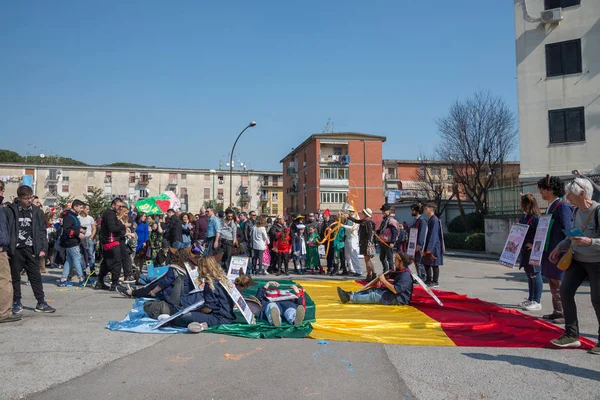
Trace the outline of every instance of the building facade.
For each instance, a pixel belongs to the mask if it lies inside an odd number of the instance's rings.
[[[205,203],[222,204],[229,204],[229,170],[189,169],[115,167],[103,166],[39,165],[28,165],[0,163],[0,180],[4,181],[6,186],[5,197],[9,201],[16,197],[17,187],[23,182],[31,182],[35,195],[39,196],[45,206],[53,206],[59,196],[65,197],[70,196],[83,199],[85,194],[89,193],[96,188],[102,188],[104,193],[110,198],[119,197],[128,202],[133,202],[168,191],[173,191],[181,200],[183,210],[196,213]],[[263,212],[268,215],[274,215],[278,207],[282,208],[283,188],[281,171],[254,171],[234,170],[232,174],[234,204],[242,210],[254,210]],[[268,198],[267,203],[262,200]]]
[[[599,48],[600,38],[600,1],[580,0],[516,0],[515,5],[515,21],[521,172],[521,180],[527,184],[547,175],[571,176],[571,171],[577,169],[585,173],[598,170],[600,149],[600,56]],[[541,17],[558,20],[563,19],[559,22],[541,23]]]
[[[284,208],[286,214],[298,214],[321,211],[328,209],[332,212],[340,211],[351,199],[355,204],[357,209],[368,208],[378,211],[382,203],[383,191],[383,183],[381,171],[382,145],[386,137],[356,133],[325,133],[312,135],[281,160],[283,166]]]

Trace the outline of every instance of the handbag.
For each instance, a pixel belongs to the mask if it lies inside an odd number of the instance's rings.
[[[372,256],[374,256],[376,253],[376,249],[374,243],[371,241],[370,240],[367,244],[367,255]]]
[[[562,256],[557,265],[557,266],[560,270],[564,271],[568,270],[571,265],[573,257],[573,247],[571,246],[566,253]],[[598,207],[592,211],[586,222],[581,229],[581,231],[585,231],[585,230],[591,219],[595,214],[597,210]]]

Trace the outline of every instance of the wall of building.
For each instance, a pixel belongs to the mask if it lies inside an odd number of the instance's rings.
[[[485,216],[485,244],[487,253],[500,255],[503,250],[512,225],[517,221],[520,215],[506,215],[502,216]]]
[[[349,189],[352,196],[356,196],[354,200],[357,209],[370,208],[376,213],[380,213],[379,209],[383,203],[382,155],[382,141],[358,140],[350,140],[348,146],[350,158],[349,171],[349,175],[350,185]],[[366,183],[365,180],[365,163],[366,165]],[[366,187],[366,199],[365,196],[365,185]],[[366,148],[366,159],[365,156],[365,146]]]
[[[515,22],[517,65],[518,103],[521,162],[521,180],[530,181],[548,174],[569,176],[574,168],[587,172],[598,168],[600,149],[600,70],[600,1],[581,1],[581,5],[563,9],[564,19],[559,25],[546,27],[538,22],[527,22],[524,16],[523,0],[515,1]],[[567,144],[550,144],[548,110],[569,108],[572,107],[585,107],[585,141]],[[545,44],[581,38],[582,73],[552,77],[547,77]],[[531,17],[539,18],[541,12],[544,8],[544,1],[527,1],[527,11]]]

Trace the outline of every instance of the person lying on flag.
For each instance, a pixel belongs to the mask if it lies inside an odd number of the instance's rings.
[[[261,311],[257,317],[262,319],[268,321],[270,325],[278,327],[282,325],[282,314],[290,325],[298,326],[302,324],[305,316],[304,295],[304,291],[295,285],[290,286],[296,297],[294,300],[291,293],[281,292],[275,288],[279,287],[279,283],[274,281],[269,281],[264,286],[259,288],[255,297],[261,302]],[[282,300],[278,301],[277,298],[285,298],[290,296],[290,300]]]
[[[394,256],[394,263],[395,267],[394,271],[388,273],[393,280],[393,284],[389,282],[385,274],[379,275],[379,281],[385,288],[371,288],[363,291],[351,292],[347,292],[339,287],[337,289],[338,295],[342,303],[367,304],[398,305],[405,305],[409,304],[412,296],[413,288],[413,279],[408,266],[414,261],[412,257],[404,253],[396,253]]]

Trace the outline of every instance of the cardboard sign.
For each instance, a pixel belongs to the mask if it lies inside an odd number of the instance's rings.
[[[266,294],[269,301],[270,302],[277,302],[291,300],[295,300],[299,297],[295,294],[295,292],[289,290],[285,290],[271,289],[272,290],[267,290]]]
[[[238,307],[240,311],[248,323],[251,325],[255,324],[255,317],[250,308],[246,302],[243,297],[233,284],[231,288],[219,282],[227,292],[234,302]]]
[[[537,228],[534,239],[533,246],[530,257],[529,264],[535,266],[540,266],[545,246],[546,240],[547,235],[549,231],[550,223],[552,216],[550,215],[545,215],[540,217],[538,223]]]
[[[325,245],[319,245],[318,248],[319,257],[322,258],[326,258],[326,250]]]
[[[441,306],[443,306],[443,304],[439,299],[428,286],[424,283],[420,277],[411,270],[409,269],[412,276],[414,280],[416,280],[423,289]]]
[[[230,262],[227,276],[230,281],[235,280],[240,274],[240,270],[245,274],[246,274],[249,258],[242,256],[232,256]]]
[[[510,268],[514,268],[518,258],[526,235],[530,226],[523,224],[518,223],[513,225],[509,234],[505,245],[499,261],[500,264]]]
[[[195,310],[201,307],[205,302],[204,300],[200,300],[199,302],[195,303],[180,311],[172,315],[168,318],[161,321],[160,321],[151,328],[151,330],[155,330],[169,322],[187,313]]]
[[[416,228],[411,228],[410,231],[409,236],[409,240],[407,250],[407,255],[414,257],[416,252],[416,245],[418,237],[418,229]]]
[[[202,286],[203,282],[199,275],[199,271],[198,268],[194,269],[193,270],[188,262],[184,262],[185,267],[194,287],[194,289],[189,293],[193,293],[198,292],[203,290]]]

